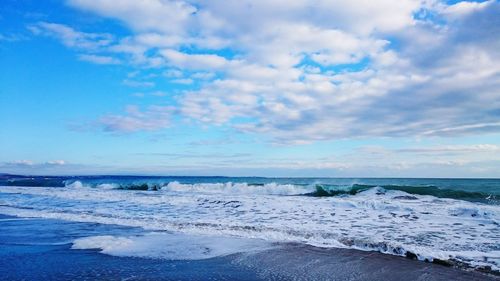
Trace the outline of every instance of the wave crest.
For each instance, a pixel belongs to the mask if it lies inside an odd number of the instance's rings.
[[[131,190],[154,191],[180,192],[197,193],[212,193],[260,195],[302,196],[323,197],[356,195],[370,190],[374,195],[379,194],[383,194],[388,191],[400,191],[408,194],[415,195],[432,196],[440,198],[447,198],[492,204],[496,205],[500,204],[500,199],[498,195],[460,190],[456,190],[441,188],[432,185],[426,186],[394,185],[369,185],[363,184],[341,185],[313,184],[308,185],[271,183],[260,184],[250,183],[235,183],[231,182],[219,183],[181,183],[177,181],[165,182],[167,183],[157,182],[127,183],[128,184],[110,183],[88,184],[80,181],[66,182],[66,187],[74,188],[91,187],[102,189],[112,189]],[[393,199],[405,199],[410,200],[417,198],[413,196],[407,196],[401,195]]]

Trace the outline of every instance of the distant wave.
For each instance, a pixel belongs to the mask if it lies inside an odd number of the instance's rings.
[[[182,192],[203,193],[212,193],[245,194],[293,196],[305,196],[322,197],[355,195],[359,193],[379,186],[385,190],[396,190],[405,192],[412,195],[428,195],[440,198],[447,198],[500,205],[500,195],[476,190],[472,191],[442,187],[434,185],[421,185],[387,184],[383,185],[358,183],[346,184],[325,184],[317,183],[305,184],[274,182],[269,178],[269,182],[260,183],[244,182],[215,182],[183,183],[156,177],[134,180],[129,177],[41,177],[12,176],[0,178],[0,186],[55,187],[68,187],[77,188],[81,187],[105,189]]]
[[[262,184],[240,183],[209,183],[183,184],[176,181],[167,183],[144,183],[122,184],[111,183],[92,185],[87,185],[87,187],[102,188],[111,188],[125,190],[162,191],[180,192],[203,193],[225,193],[242,194],[296,196],[306,196],[321,197],[340,196],[355,195],[359,193],[376,187],[380,187],[384,190],[392,190],[401,191],[415,195],[427,195],[442,198],[447,198],[486,203],[493,204],[500,204],[500,200],[499,196],[480,192],[473,192],[440,188],[436,186],[383,185],[376,185],[354,184],[348,186],[330,185],[315,184],[309,185],[284,184],[270,183]],[[86,186],[80,182],[76,181],[65,186]]]

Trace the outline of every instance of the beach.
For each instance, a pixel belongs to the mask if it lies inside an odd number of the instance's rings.
[[[73,242],[79,238],[98,235],[135,236],[146,235],[142,229],[111,225],[69,222],[60,220],[24,218],[0,216],[0,243],[2,248],[0,262],[0,274],[3,280],[499,280],[497,278],[476,272],[470,272],[455,268],[372,252],[344,249],[327,249],[298,244],[274,244],[271,248],[235,253],[225,256],[197,259],[173,260],[157,258],[119,256],[100,253],[100,249],[72,249]],[[185,239],[186,246],[193,241]]]

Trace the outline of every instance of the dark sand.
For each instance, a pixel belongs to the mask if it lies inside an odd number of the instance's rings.
[[[142,229],[96,224],[67,222],[55,220],[37,219],[22,220],[0,215],[0,280],[7,280],[500,280],[500,277],[490,276],[477,272],[468,272],[460,269],[371,252],[343,249],[324,249],[298,244],[287,244],[265,252],[240,254],[203,260],[182,261],[108,256],[95,250],[71,250],[71,241],[77,238],[94,235],[132,235],[141,233]]]

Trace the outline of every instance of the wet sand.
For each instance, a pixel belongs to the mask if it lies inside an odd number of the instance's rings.
[[[285,247],[247,256],[243,255],[236,260],[241,260],[243,265],[248,266],[259,273],[263,279],[274,280],[389,280],[399,281],[404,280],[500,280],[500,278],[477,272],[471,272],[456,268],[413,260],[402,257],[383,254],[376,252],[369,252],[356,250],[331,248],[327,249],[298,244],[290,244]]]

